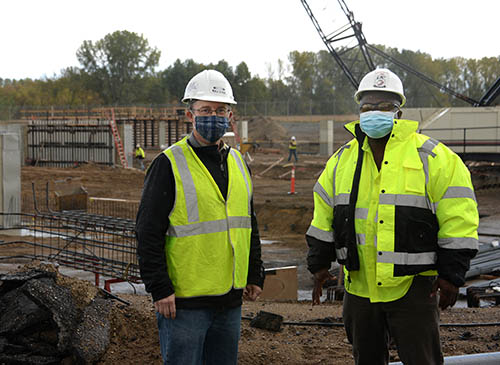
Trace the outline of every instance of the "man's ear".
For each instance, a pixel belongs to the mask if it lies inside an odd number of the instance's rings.
[[[397,113],[397,118],[395,119],[401,119],[401,117],[403,114],[402,110],[399,110]]]

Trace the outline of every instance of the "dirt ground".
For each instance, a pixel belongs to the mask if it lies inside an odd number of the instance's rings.
[[[312,189],[326,161],[324,157],[299,154],[300,161],[296,166],[295,194],[289,194],[291,187],[290,174],[292,166],[286,162],[287,156],[283,150],[281,154],[256,152],[251,155],[254,160],[250,163],[254,185],[254,202],[262,238],[279,242],[263,246],[263,259],[266,264],[278,262],[272,252],[282,249],[292,252],[288,262],[300,264],[299,273],[299,288],[310,289],[312,281],[304,266],[306,247],[304,235],[312,219]],[[276,333],[250,327],[248,319],[242,321],[239,364],[352,364],[351,350],[342,327],[305,326],[297,324],[284,326],[280,332]],[[114,304],[111,345],[99,364],[161,364],[154,311],[149,297],[125,294],[121,297],[130,302],[130,307],[118,302]],[[53,189],[55,180],[73,181],[85,187],[90,196],[139,200],[145,172],[134,169],[124,169],[86,164],[68,169],[32,167],[22,167],[22,185],[23,199],[30,199],[33,181],[39,198],[44,196],[45,183],[49,181],[49,192]],[[500,326],[448,327],[442,326],[441,335],[445,356],[500,351]],[[258,301],[254,303],[244,302],[243,315],[252,317],[262,310],[282,315],[285,321],[297,322],[327,320],[341,323],[341,305],[336,302],[313,307],[310,301],[279,303]],[[441,323],[478,323],[497,322],[500,317],[500,306],[489,308],[454,308],[442,312]],[[498,189],[477,191],[481,217],[500,213],[500,195]],[[284,159],[272,169],[265,171],[269,166],[280,159]],[[391,350],[391,360],[399,360],[396,352]],[[158,151],[147,151],[149,159]]]

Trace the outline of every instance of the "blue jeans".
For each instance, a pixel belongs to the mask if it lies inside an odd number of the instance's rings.
[[[172,320],[156,313],[159,331],[160,345],[164,364],[201,365],[230,365],[237,364],[238,350],[238,342],[240,337],[241,305],[235,308],[223,309],[177,309],[176,318]]]
[[[289,154],[288,161],[290,161],[292,156],[293,155],[295,159],[296,163],[298,161],[296,149],[289,149]]]

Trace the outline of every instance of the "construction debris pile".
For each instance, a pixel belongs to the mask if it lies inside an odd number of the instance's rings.
[[[110,342],[110,323],[108,319],[112,302],[96,294],[90,301],[75,297],[73,289],[58,283],[58,273],[40,268],[31,268],[24,271],[0,275],[0,364],[11,364],[94,363],[103,355]],[[92,291],[84,290],[87,296]]]

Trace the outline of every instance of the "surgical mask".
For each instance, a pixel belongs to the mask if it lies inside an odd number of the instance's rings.
[[[229,121],[227,117],[221,117],[212,115],[210,116],[195,116],[195,127],[197,132],[206,140],[211,143],[215,142],[221,138],[225,133],[229,125]]]
[[[394,117],[395,113],[390,111],[388,112],[380,111],[371,111],[360,113],[360,125],[361,129],[365,134],[371,138],[376,139],[382,138],[387,135],[392,131],[393,127]]]

